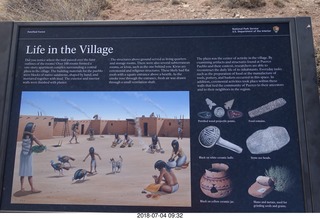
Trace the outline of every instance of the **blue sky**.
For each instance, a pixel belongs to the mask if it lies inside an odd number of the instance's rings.
[[[153,111],[156,116],[158,115],[162,118],[181,118],[179,117],[189,118],[189,92],[183,91],[162,91],[152,92],[145,91],[141,92],[23,92],[21,102],[20,115],[38,115],[39,112],[44,116],[53,116],[59,118],[66,118],[78,120],[83,120],[92,119],[97,113],[100,118],[106,120],[110,119],[114,120],[121,119],[128,119],[143,116],[141,115],[149,116]]]

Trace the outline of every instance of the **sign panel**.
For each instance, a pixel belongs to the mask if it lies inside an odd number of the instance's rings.
[[[319,197],[314,189],[319,179],[314,175],[320,166],[313,161],[320,157],[315,133],[318,129],[319,110],[314,67],[311,26],[309,18],[287,18],[289,19],[200,21],[62,23],[18,23],[0,24],[15,28],[8,38],[13,40],[11,50],[2,56],[11,58],[9,73],[1,73],[8,78],[7,88],[2,91],[6,97],[1,106],[3,116],[1,148],[3,160],[1,168],[2,183],[1,210],[17,211],[103,211],[146,212],[150,211],[175,212],[306,212],[319,210]]]

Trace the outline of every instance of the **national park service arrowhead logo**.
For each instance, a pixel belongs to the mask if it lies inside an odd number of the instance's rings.
[[[280,27],[278,26],[273,26],[273,31],[276,33],[278,33],[280,29]]]

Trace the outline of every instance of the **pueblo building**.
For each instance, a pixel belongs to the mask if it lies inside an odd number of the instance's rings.
[[[162,118],[155,117],[152,113],[149,117],[142,116],[134,119],[118,120],[102,120],[95,117],[94,120],[70,120],[67,118],[58,118],[51,116],[35,116],[21,115],[19,119],[19,124],[17,141],[21,141],[24,128],[28,122],[32,122],[36,124],[35,136],[36,135],[38,139],[50,139],[63,136],[63,137],[70,136],[72,132],[71,127],[77,122],[79,123],[78,130],[79,135],[89,135],[91,130],[93,130],[94,135],[112,135],[116,134],[122,135],[126,133],[129,135],[138,136],[145,136],[147,137],[156,134],[160,137],[178,137],[178,127],[183,128],[183,137],[190,137],[190,120],[182,118],[178,119]]]

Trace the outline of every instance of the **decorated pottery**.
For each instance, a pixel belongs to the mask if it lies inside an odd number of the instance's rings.
[[[223,198],[229,195],[232,191],[232,183],[228,174],[229,166],[223,163],[212,163],[212,168],[208,169],[206,169],[204,174],[203,175],[200,180],[200,187],[203,193],[209,197],[214,198]]]

